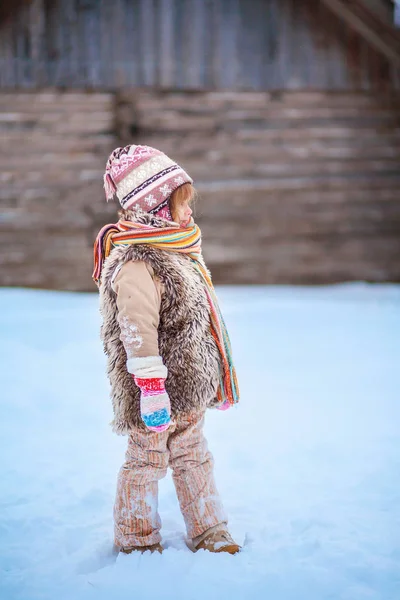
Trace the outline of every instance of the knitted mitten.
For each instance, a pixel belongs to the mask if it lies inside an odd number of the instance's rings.
[[[157,432],[165,431],[171,423],[171,410],[169,397],[165,389],[165,378],[152,378],[134,377],[135,382],[141,391],[141,403],[140,403],[142,419],[149,430]]]
[[[224,402],[216,407],[219,410],[224,411],[230,408],[231,406],[231,405],[228,400],[225,400]]]

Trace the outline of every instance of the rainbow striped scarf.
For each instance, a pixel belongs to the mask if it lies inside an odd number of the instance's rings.
[[[201,250],[201,232],[197,224],[187,228],[173,227],[157,228],[135,222],[121,220],[114,224],[105,225],[100,231],[96,239],[94,247],[94,266],[93,279],[99,286],[104,261],[114,247],[143,244],[147,244],[162,250],[187,254],[192,261],[195,268],[202,278],[210,308],[210,327],[221,357],[220,383],[217,394],[218,401],[222,404],[226,401],[233,405],[239,401],[239,391],[235,368],[234,368],[230,341],[227,329],[221,313],[210,274],[203,260]]]

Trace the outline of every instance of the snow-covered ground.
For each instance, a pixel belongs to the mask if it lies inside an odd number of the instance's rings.
[[[400,287],[357,284],[327,288],[221,288],[219,293],[231,334],[242,391],[242,404],[227,413],[208,412],[206,431],[216,462],[217,482],[230,518],[231,531],[244,548],[239,556],[192,554],[185,545],[184,528],[170,476],[160,484],[160,511],[163,521],[164,555],[112,555],[112,509],[117,471],[123,459],[126,439],[115,436],[110,429],[111,412],[102,351],[98,337],[97,295],[15,290],[0,290],[1,400],[0,600],[113,600],[117,598],[208,600],[266,599],[275,600],[400,600]]]

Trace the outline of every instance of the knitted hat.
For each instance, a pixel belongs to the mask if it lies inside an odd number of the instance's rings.
[[[185,183],[194,183],[189,175],[177,164],[161,151],[145,145],[129,145],[124,148],[117,148],[111,154],[107,162],[104,178],[104,186],[107,200],[111,200],[116,193],[122,208],[128,209],[134,206],[140,207],[144,212],[172,220],[169,205],[170,196],[176,189]]]

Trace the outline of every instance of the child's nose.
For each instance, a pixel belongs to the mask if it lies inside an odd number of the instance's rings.
[[[191,208],[189,207],[188,206],[187,215],[190,217],[193,213],[193,212]]]

